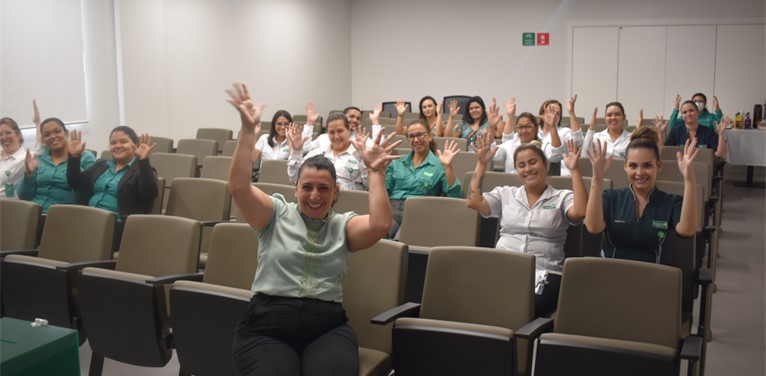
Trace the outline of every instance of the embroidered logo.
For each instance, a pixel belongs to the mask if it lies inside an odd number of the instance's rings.
[[[668,228],[668,222],[666,221],[659,221],[656,220],[652,221],[652,227],[655,228],[665,230],[669,229]]]

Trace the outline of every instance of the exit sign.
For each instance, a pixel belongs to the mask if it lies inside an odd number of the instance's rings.
[[[550,37],[549,33],[542,33],[526,32],[522,34],[522,46],[548,46],[550,43]]]

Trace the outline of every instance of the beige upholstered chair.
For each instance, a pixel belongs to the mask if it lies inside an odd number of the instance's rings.
[[[36,237],[41,210],[40,206],[29,201],[0,198],[0,221],[3,225],[0,229],[0,250],[4,251],[9,250],[31,249],[35,247]]]

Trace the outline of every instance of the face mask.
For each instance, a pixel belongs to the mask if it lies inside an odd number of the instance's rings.
[[[705,103],[703,102],[694,102],[696,105],[699,112],[702,112],[705,108]]]

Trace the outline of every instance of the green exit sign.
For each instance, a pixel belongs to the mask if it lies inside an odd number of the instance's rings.
[[[536,37],[534,32],[526,32],[522,34],[522,46],[535,46]]]

